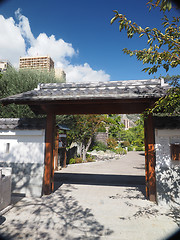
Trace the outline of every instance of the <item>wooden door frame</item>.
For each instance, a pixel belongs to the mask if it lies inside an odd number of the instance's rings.
[[[155,166],[156,162],[155,155],[155,135],[153,123],[153,118],[150,114],[144,121],[145,146],[145,170],[146,192],[146,197],[151,201],[156,202],[156,185]],[[45,165],[44,174],[43,193],[46,195],[51,194],[54,189],[54,159],[53,154],[55,135],[54,137],[55,131],[55,114],[52,113],[48,113],[47,116],[46,128],[46,132]]]
[[[145,148],[145,174],[146,192],[146,198],[150,200],[151,201],[156,202],[156,180],[155,167],[156,163],[155,152],[155,132],[153,123],[153,119],[152,115],[149,115],[144,121],[144,130]]]
[[[48,113],[47,115],[46,124],[45,143],[45,166],[44,171],[43,188],[43,192],[45,195],[49,195],[54,189],[54,159],[53,155],[54,143],[55,125],[55,115],[51,113]]]

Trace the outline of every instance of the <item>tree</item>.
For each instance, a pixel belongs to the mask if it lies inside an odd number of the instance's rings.
[[[126,48],[123,49],[123,52],[131,56],[136,56],[137,60],[143,62],[143,64],[149,64],[153,66],[147,67],[142,70],[151,74],[157,72],[160,67],[163,67],[167,72],[171,66],[173,68],[179,66],[180,62],[180,24],[179,26],[180,17],[174,17],[170,20],[165,14],[166,10],[170,11],[172,7],[171,1],[165,0],[150,0],[147,4],[149,5],[149,9],[159,7],[163,14],[162,24],[164,31],[159,30],[156,28],[150,29],[149,27],[143,28],[134,22],[127,19],[125,15],[117,13],[119,12],[114,10],[115,16],[111,20],[111,24],[118,20],[119,22],[119,29],[120,33],[123,29],[127,32],[127,38],[132,38],[136,33],[141,37],[146,36],[148,48],[143,49],[139,50],[130,50]],[[179,77],[174,82],[174,76],[168,80],[171,82],[171,89],[167,92],[167,96],[158,100],[153,108],[146,111],[146,113],[150,113],[159,112],[163,111],[169,114],[179,114],[179,110],[176,109],[180,102],[180,98]]]
[[[124,141],[128,141],[129,142],[131,146],[136,147],[140,149],[144,146],[144,122],[143,117],[141,114],[140,117],[135,123],[137,125],[123,132],[125,132],[125,133],[123,141],[124,139]]]
[[[7,96],[13,95],[24,92],[29,91],[37,87],[38,83],[58,82],[54,75],[54,73],[50,72],[43,71],[37,70],[27,70],[29,69],[21,70],[17,71],[16,69],[12,68],[8,68],[7,71],[2,74],[0,80],[0,98],[9,97]],[[34,117],[35,115],[30,109],[28,106],[23,106],[12,104],[4,107],[0,104],[0,117]]]
[[[72,143],[73,141],[79,143],[81,147],[80,156],[83,160],[84,161],[86,160],[86,156],[87,152],[88,151],[95,133],[104,120],[104,116],[102,115],[74,115],[70,117],[72,118],[71,126],[71,130],[68,133],[68,139],[70,139]]]
[[[155,4],[152,0],[148,2],[149,5],[155,7],[159,6],[164,11],[163,16],[164,14],[162,25],[164,29],[164,33],[156,28],[150,29],[149,27],[143,28],[136,23],[131,21],[127,19],[125,15],[119,13],[115,9],[115,16],[111,20],[111,24],[118,20],[119,22],[119,29],[120,33],[123,29],[127,32],[127,38],[132,38],[136,33],[141,37],[146,36],[147,40],[147,44],[149,48],[138,50],[130,50],[126,48],[123,49],[123,52],[131,56],[136,56],[137,60],[141,61],[145,64],[150,64],[153,66],[142,69],[150,74],[157,72],[158,68],[163,67],[167,72],[170,66],[173,68],[178,66],[180,63],[180,27],[179,25],[180,17],[174,17],[171,21],[165,14],[165,10],[170,10],[172,6],[169,1],[155,1]]]
[[[119,115],[113,114],[111,114],[107,117],[106,122],[107,123],[109,130],[108,128],[109,137],[115,138],[117,141],[122,140],[122,134],[124,127],[124,126],[121,121],[121,116]]]
[[[164,115],[162,114],[169,115],[180,115],[180,85],[179,81],[180,79],[180,75],[172,76],[167,75],[164,79],[168,82],[170,82],[171,88],[168,90],[166,95],[164,96],[166,97],[162,97],[156,101],[153,107],[153,108],[146,109],[146,110],[144,113],[145,118],[148,114],[159,114]]]

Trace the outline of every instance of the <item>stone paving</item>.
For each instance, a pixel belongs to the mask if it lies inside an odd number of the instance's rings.
[[[144,192],[145,188],[143,180],[144,176],[144,157],[142,153],[136,153],[132,152],[118,160],[102,161],[92,163],[71,165],[55,174],[56,183],[55,186],[56,190],[53,194],[39,198],[24,198],[20,201],[9,211],[0,218],[0,233],[6,235],[6,239],[64,239],[69,240],[74,239],[88,239],[127,240],[138,240],[142,239],[151,240],[165,239],[170,234],[178,230],[178,226],[180,218],[178,209],[163,208],[145,199]],[[129,176],[130,180],[126,181]]]

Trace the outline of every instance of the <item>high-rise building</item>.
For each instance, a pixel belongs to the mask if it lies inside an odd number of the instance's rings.
[[[36,57],[22,57],[20,58],[19,67],[21,69],[27,69],[25,68],[31,69],[35,69],[46,70],[50,72],[50,71],[54,69],[54,61],[48,56],[38,56]]]

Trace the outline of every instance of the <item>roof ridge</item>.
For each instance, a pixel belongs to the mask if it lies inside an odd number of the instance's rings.
[[[100,82],[96,82],[78,83],[73,83],[75,82],[69,83],[40,83],[36,89],[34,90],[47,89],[52,89],[59,88],[57,89],[68,88],[83,88],[100,87],[104,87],[123,86],[136,86],[149,85],[153,85],[158,86],[156,85],[161,85],[161,79],[146,79],[142,80],[126,80],[116,81]]]

